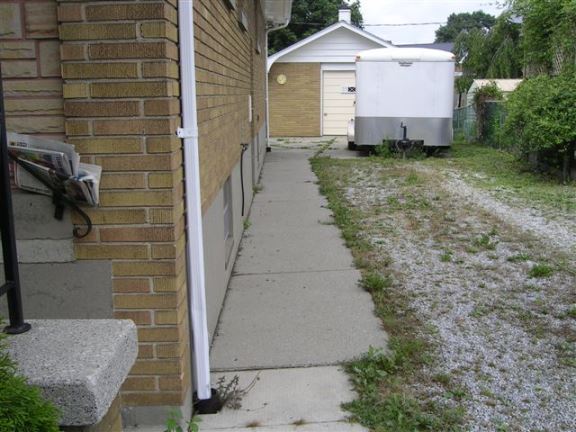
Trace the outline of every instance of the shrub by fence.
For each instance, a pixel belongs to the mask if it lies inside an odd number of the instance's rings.
[[[465,107],[455,109],[453,117],[453,122],[454,134],[464,138],[467,143],[475,142],[500,148],[505,145],[502,141],[500,132],[504,124],[506,117],[506,111],[504,103],[500,101],[488,101],[482,103],[481,118],[476,113],[476,109],[474,105],[470,105]]]

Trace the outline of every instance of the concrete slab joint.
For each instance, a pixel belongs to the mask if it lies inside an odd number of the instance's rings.
[[[25,334],[9,337],[9,354],[17,362],[20,373],[28,379],[29,383],[40,388],[44,396],[58,407],[61,413],[61,426],[80,426],[95,425],[103,419],[115,399],[137,356],[137,334],[135,324],[129,320],[31,320],[32,330]]]

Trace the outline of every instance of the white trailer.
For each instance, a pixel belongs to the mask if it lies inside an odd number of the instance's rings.
[[[438,50],[418,48],[383,48],[360,52],[356,58],[356,101],[354,127],[349,127],[350,133],[354,130],[354,136],[349,138],[349,146],[376,146],[385,143],[401,148],[415,145],[422,145],[429,151],[437,148],[450,146],[453,138],[452,123],[454,88],[455,58],[452,53]]]

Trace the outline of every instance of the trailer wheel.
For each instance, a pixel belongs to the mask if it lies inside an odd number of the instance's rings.
[[[355,150],[357,149],[357,145],[352,141],[348,141],[348,150]]]

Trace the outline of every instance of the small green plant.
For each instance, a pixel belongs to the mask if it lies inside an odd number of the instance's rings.
[[[183,429],[181,425],[182,416],[180,412],[174,410],[169,413],[168,419],[166,421],[166,428],[163,432],[199,432],[199,422],[202,420],[197,416],[193,416],[186,424],[186,429]]]
[[[496,248],[496,244],[497,243],[492,240],[492,236],[489,234],[485,233],[477,237],[472,241],[472,245],[476,248],[483,250],[495,250]]]
[[[16,365],[9,357],[6,348],[4,333],[0,330],[0,432],[55,432],[59,431],[58,423],[59,415],[57,408],[43,398],[38,388],[28,384],[25,378],[17,374]],[[0,319],[0,329],[4,326]]]
[[[508,257],[507,260],[509,262],[515,263],[519,262],[523,262],[527,261],[531,259],[529,255],[525,253],[521,253]]]
[[[244,230],[248,230],[251,226],[251,222],[249,218],[245,218],[247,219],[244,219],[243,224]]]
[[[253,193],[256,194],[257,194],[263,190],[263,185],[260,183],[259,183],[253,186]]]
[[[216,386],[216,390],[223,405],[231,409],[237,410],[243,407],[241,403],[243,398],[255,385],[260,380],[258,373],[246,388],[239,388],[239,375],[234,375],[229,381],[225,376],[221,376],[217,381]]]
[[[452,251],[448,250],[445,250],[443,254],[440,257],[440,261],[443,262],[451,262],[453,257],[453,255]]]
[[[375,155],[378,157],[383,158],[390,158],[394,157],[394,153],[392,152],[388,143],[387,142],[383,142],[382,144],[376,146],[375,145],[373,150]]]
[[[576,319],[576,305],[572,305],[568,310],[567,309],[566,316],[570,318]]]
[[[432,377],[433,381],[445,387],[446,387],[450,386],[451,382],[451,378],[449,374],[439,373],[441,374],[437,374]]]
[[[406,176],[404,183],[406,186],[410,186],[419,185],[424,183],[424,180],[419,176],[415,173],[413,172]]]
[[[446,392],[445,395],[446,398],[454,399],[459,401],[465,399],[467,396],[466,390],[464,388],[460,387],[456,387]]]
[[[550,265],[546,264],[536,264],[530,269],[528,274],[530,278],[546,278],[551,276],[554,272],[554,270]]]
[[[391,282],[390,278],[381,276],[379,273],[373,272],[368,272],[363,275],[361,283],[362,286],[366,291],[374,293],[375,292],[381,292],[390,287],[391,286]]]

